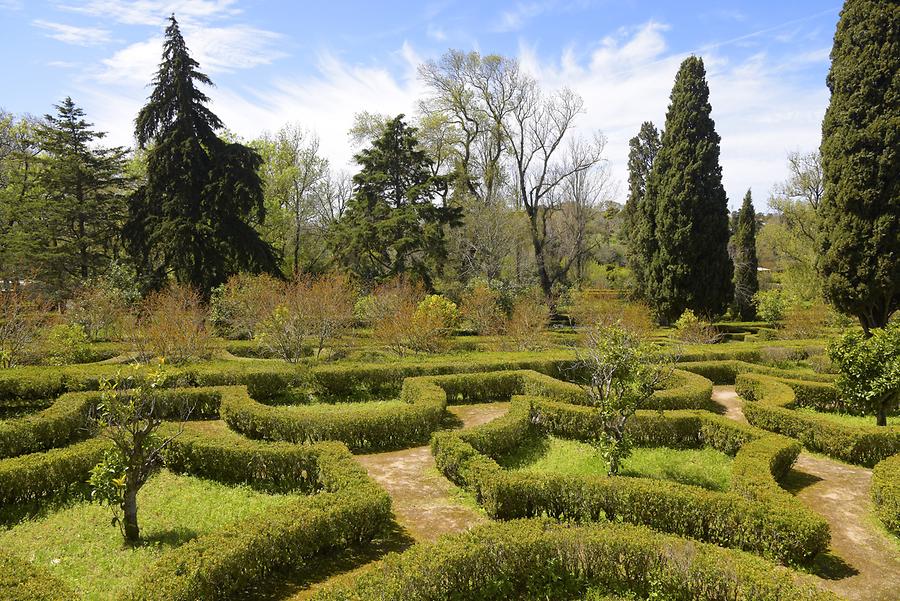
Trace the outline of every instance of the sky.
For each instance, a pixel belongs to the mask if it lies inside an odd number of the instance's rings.
[[[15,113],[45,114],[66,95],[72,96],[112,144],[133,145],[133,121],[149,92],[148,86],[159,62],[166,19],[174,11],[193,55],[217,86],[209,91],[213,108],[232,132],[249,139],[292,122],[317,133],[323,150],[335,166],[353,172],[353,148],[347,133],[359,111],[414,114],[425,89],[417,76],[417,66],[452,49],[515,56],[546,90],[569,87],[584,97],[585,111],[578,120],[579,134],[602,132],[608,141],[605,152],[622,201],[627,191],[627,143],[646,119],[662,129],[674,76],[681,61],[693,54],[705,59],[714,121],[720,137],[723,178],[731,207],[738,207],[748,187],[758,208],[762,210],[774,184],[786,178],[786,153],[816,150],[829,93],[825,81],[841,0],[677,0],[540,0],[519,2],[215,0],[0,0],[0,107]]]

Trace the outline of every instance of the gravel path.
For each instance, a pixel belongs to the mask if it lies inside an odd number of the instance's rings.
[[[828,520],[832,536],[830,557],[823,558],[817,565],[823,586],[852,601],[897,601],[900,597],[900,544],[877,525],[870,499],[871,469],[846,464],[824,457],[803,452],[782,484],[808,507]],[[734,391],[734,386],[715,386],[712,399],[725,407],[725,416],[738,421],[746,422],[741,406],[743,402]]]

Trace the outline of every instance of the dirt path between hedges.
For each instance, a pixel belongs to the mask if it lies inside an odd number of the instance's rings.
[[[823,558],[816,564],[823,586],[851,601],[896,601],[900,596],[900,544],[877,525],[870,499],[871,469],[846,464],[827,458],[802,452],[782,484],[809,508],[823,516],[828,522],[831,530],[831,556]],[[741,406],[743,402],[734,391],[734,386],[715,386],[712,399],[725,407],[725,416],[738,421],[746,422]]]
[[[394,513],[398,522],[415,541],[433,541],[442,534],[464,530],[475,524],[487,521],[487,517],[473,507],[462,503],[453,495],[454,486],[437,471],[430,447],[425,446],[391,452],[357,456],[357,460],[365,467],[371,477],[387,490],[392,497]],[[448,411],[458,420],[463,428],[473,427],[488,422],[508,411],[508,403],[488,403],[472,405],[449,406]]]

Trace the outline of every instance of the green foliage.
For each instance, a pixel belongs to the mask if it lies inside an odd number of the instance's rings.
[[[227,282],[215,288],[212,292],[210,303],[210,322],[223,337],[238,339],[253,339],[257,334],[260,323],[276,308],[281,285],[279,281],[267,274],[258,274],[238,273],[229,278]]]
[[[198,70],[199,64],[191,58],[173,15],[164,35],[163,58],[156,75],[148,102],[141,110],[136,120],[136,139],[141,149],[147,149],[147,179],[130,197],[128,218],[124,233],[127,248],[138,264],[142,276],[158,287],[171,270],[179,282],[190,284],[206,296],[232,274],[242,270],[278,272],[278,262],[273,249],[261,237],[253,226],[264,221],[263,189],[258,169],[263,161],[256,151],[240,143],[227,141],[217,135],[224,123],[205,105],[209,100],[196,84],[212,85],[210,79]]]
[[[439,271],[441,261],[446,258],[445,227],[458,225],[461,215],[459,210],[436,202],[442,198],[446,200],[448,182],[446,177],[435,175],[432,160],[419,145],[416,128],[407,125],[400,114],[386,123],[381,135],[354,158],[362,169],[353,178],[355,191],[342,216],[331,231],[329,245],[338,262],[367,283],[381,282],[399,275],[408,274],[420,279],[430,288],[435,274]]]
[[[771,290],[759,291],[754,294],[753,299],[756,305],[756,311],[759,318],[765,322],[775,325],[783,319],[787,308],[787,303],[783,293],[777,289],[769,289]]]
[[[687,308],[707,317],[721,314],[733,297],[732,263],[727,251],[729,235],[729,213],[719,165],[719,138],[710,115],[709,93],[703,61],[698,57],[690,57],[683,62],[675,79],[660,147],[648,180],[645,203],[654,211],[655,219],[652,236],[658,241],[647,268],[647,298],[658,318],[664,323],[671,323]]]
[[[823,121],[821,149],[826,192],[820,210],[822,220],[819,242],[819,266],[826,298],[840,310],[857,317],[865,330],[884,327],[900,303],[900,154],[896,150],[899,144],[900,118],[897,107],[900,96],[900,81],[896,76],[900,66],[897,37],[900,30],[900,5],[873,0],[847,0],[842,10],[831,54],[832,65],[826,82],[833,95]]]
[[[62,365],[81,362],[90,357],[88,336],[83,326],[79,324],[68,325],[64,324],[57,324],[48,331],[44,345],[44,352],[48,363],[52,365]]]
[[[53,576],[45,569],[30,561],[24,561],[4,552],[0,552],[0,593],[5,601],[67,601],[75,597],[74,592],[59,579]]]
[[[887,528],[896,534],[900,536],[900,453],[878,463],[873,469],[872,476],[871,496],[879,517]]]
[[[623,234],[627,241],[628,260],[635,282],[635,294],[641,298],[646,298],[648,289],[647,270],[656,248],[655,231],[655,207],[647,197],[647,186],[652,168],[660,147],[659,133],[652,122],[643,122],[637,136],[629,140],[628,173],[629,193],[624,210]]]
[[[658,533],[646,528],[617,524],[571,526],[550,524],[540,520],[484,525],[429,545],[417,546],[403,554],[391,556],[379,567],[350,582],[337,584],[313,597],[318,601],[366,601],[389,598],[398,601],[425,601],[451,590],[455,600],[501,601],[516,598],[539,599],[583,599],[587,589],[598,586],[624,596],[634,592],[636,598],[683,600],[709,598],[749,601],[792,599],[799,601],[837,601],[835,594],[821,590],[813,581],[787,569],[749,555]]]
[[[600,427],[594,442],[607,463],[609,475],[617,475],[621,461],[630,453],[631,441],[627,435],[626,426],[629,419],[650,400],[656,387],[665,376],[661,357],[657,349],[640,339],[633,333],[619,326],[601,326],[592,332],[586,350],[581,358],[582,368],[590,374],[588,393],[589,402],[596,410]]]
[[[442,349],[452,334],[459,318],[459,312],[456,304],[450,300],[440,295],[428,295],[418,303],[411,319],[410,341],[409,345],[414,351],[436,352]]]
[[[123,506],[128,468],[121,453],[116,448],[109,448],[105,452],[101,461],[94,466],[91,470],[88,484],[91,488],[91,499],[100,504],[110,507],[113,513],[112,525],[118,525],[124,534],[124,526],[119,510]]]
[[[732,240],[734,272],[734,303],[738,314],[742,320],[750,321],[756,318],[756,308],[754,304],[754,295],[759,291],[758,272],[757,274],[758,263],[756,251],[756,214],[752,199],[750,189],[745,196],[736,220]]]
[[[857,331],[849,331],[838,341],[829,346],[829,355],[839,369],[840,374],[837,383],[841,390],[843,399],[850,409],[869,414],[875,414],[878,426],[886,426],[888,414],[896,412],[900,403],[900,324],[895,322],[883,328],[878,328],[870,331],[871,336],[867,337]]]
[[[686,309],[676,321],[674,324],[675,333],[677,338],[682,341],[692,343],[706,344],[717,342],[720,337],[714,327],[708,322],[700,318],[690,309]]]
[[[65,497],[70,494],[76,496],[88,492],[81,489],[89,478],[92,468],[100,462],[109,446],[109,442],[96,437],[85,441],[73,443],[68,446],[47,451],[20,455],[0,461],[0,504],[9,505],[28,502],[57,495]]]

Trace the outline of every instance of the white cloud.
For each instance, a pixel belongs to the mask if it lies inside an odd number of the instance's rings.
[[[495,31],[500,32],[516,31],[522,28],[526,22],[534,18],[544,12],[548,7],[546,3],[538,2],[519,2],[513,9],[507,10],[501,13],[499,21],[495,27]]]
[[[237,0],[89,0],[76,4],[63,4],[59,7],[71,11],[114,20],[121,23],[135,25],[160,25],[173,13],[183,22],[238,15],[240,11],[234,7]]]
[[[103,44],[110,41],[110,32],[105,29],[89,27],[81,27],[38,19],[32,22],[33,25],[42,29],[47,30],[46,36],[65,43],[82,46],[90,46]]]
[[[22,0],[0,0],[0,9],[5,10],[13,10],[15,11],[24,9],[24,4]]]

